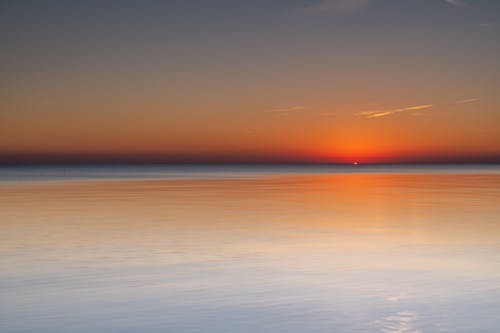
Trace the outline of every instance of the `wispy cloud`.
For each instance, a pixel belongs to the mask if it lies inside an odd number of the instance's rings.
[[[268,112],[279,113],[284,113],[295,112],[300,111],[305,109],[305,107],[304,106],[296,105],[297,106],[293,106],[281,108],[276,108],[268,111]]]
[[[305,7],[295,11],[295,12],[300,13],[317,13],[340,12],[350,12],[359,10],[367,7],[373,0],[323,0],[316,3]]]
[[[490,23],[486,22],[488,23],[482,23],[481,22],[480,27],[491,28],[500,28],[500,24],[498,23],[494,23],[488,22]]]
[[[455,101],[455,104],[465,104],[472,103],[476,102],[480,100],[479,98],[470,98],[468,99],[464,99]]]
[[[459,0],[445,0],[445,2],[454,6],[459,7],[466,8],[470,8],[470,6],[468,4],[463,1]]]
[[[293,13],[318,13],[341,12],[352,12],[360,10],[366,8],[376,0],[322,0],[305,7],[303,7],[293,11]],[[442,0],[451,5],[456,7],[467,8],[472,8],[469,4],[462,0]]]
[[[378,110],[364,111],[356,113],[356,115],[361,116],[367,118],[375,118],[393,115],[393,114],[411,111],[429,109],[435,106],[431,104],[425,104],[427,105],[422,105],[406,107],[402,108],[386,110]]]
[[[335,12],[352,12],[360,10],[366,8],[376,0],[322,0],[305,7],[300,8],[292,11],[292,13],[318,13],[316,14]],[[469,4],[462,0],[442,0],[451,5],[456,7],[467,8],[472,8]]]

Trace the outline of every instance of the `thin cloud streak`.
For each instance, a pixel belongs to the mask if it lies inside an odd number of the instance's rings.
[[[268,112],[277,113],[284,113],[295,112],[300,111],[305,109],[305,107],[303,106],[297,105],[295,106],[288,107],[282,108],[276,108],[268,111]]]
[[[476,102],[480,100],[479,98],[470,98],[468,99],[458,100],[454,103],[457,104],[467,104]]]
[[[460,0],[445,0],[445,2],[454,6],[464,8],[470,8],[470,6],[464,2]]]
[[[297,13],[318,13],[341,12],[351,12],[355,11],[360,10],[367,7],[373,0],[324,0],[320,2],[294,11]]]
[[[500,28],[500,24],[498,23],[482,23],[481,22],[480,27],[489,28]]]
[[[427,104],[425,105],[412,106],[408,107],[389,110],[383,110],[365,111],[357,113],[355,114],[366,118],[375,118],[393,115],[393,114],[411,111],[429,109],[435,106],[431,104]]]

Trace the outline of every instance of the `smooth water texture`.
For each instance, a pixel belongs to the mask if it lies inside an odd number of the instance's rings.
[[[110,167],[5,167],[0,169],[0,332],[74,333],[111,332],[288,332],[500,332],[500,167],[376,167],[165,167]]]

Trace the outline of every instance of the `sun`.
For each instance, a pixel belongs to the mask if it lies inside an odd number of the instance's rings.
[[[351,164],[355,165],[359,165],[359,162],[357,161],[355,161]]]

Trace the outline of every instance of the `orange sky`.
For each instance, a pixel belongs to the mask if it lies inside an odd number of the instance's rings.
[[[2,34],[9,43],[0,80],[0,161],[63,159],[117,159],[176,161],[273,161],[306,162],[468,161],[500,160],[500,98],[497,93],[500,82],[500,45],[494,25],[486,25],[500,9],[496,3],[477,4],[474,8],[460,8],[444,1],[432,3],[391,4],[375,1],[348,9],[335,6],[308,7],[303,1],[246,3],[237,1],[230,5],[219,0],[194,12],[182,4],[169,8],[147,1],[142,4],[129,4],[116,13],[115,3],[99,11],[90,4],[48,4],[52,11],[40,11],[35,2],[25,8],[12,4],[3,11]]]

